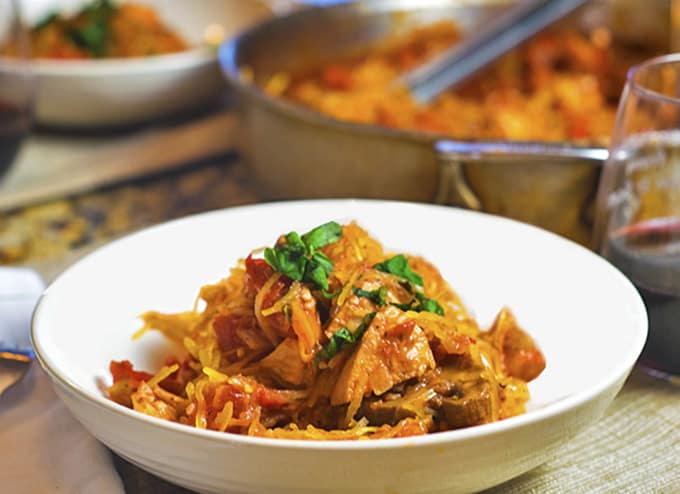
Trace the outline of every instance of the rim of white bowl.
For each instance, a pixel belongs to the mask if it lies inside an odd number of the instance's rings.
[[[110,412],[119,414],[157,428],[169,430],[212,441],[284,449],[342,450],[378,450],[405,447],[425,447],[442,443],[457,442],[499,434],[508,430],[542,422],[592,401],[629,374],[641,352],[647,336],[647,319],[645,306],[638,292],[630,281],[608,261],[575,242],[538,227],[500,216],[439,205],[392,200],[347,198],[349,199],[318,199],[279,201],[227,208],[195,214],[161,223],[121,237],[92,252],[68,268],[53,281],[42,294],[33,313],[31,325],[31,338],[37,358],[41,365],[52,378],[84,400],[105,408]],[[567,243],[587,256],[592,256],[593,260],[608,266],[613,276],[629,288],[637,306],[635,314],[639,319],[635,325],[638,329],[634,341],[618,362],[600,381],[585,389],[562,398],[535,410],[531,410],[521,415],[486,424],[460,429],[416,436],[370,440],[310,440],[255,437],[217,431],[200,429],[150,416],[118,404],[105,397],[84,389],[61,373],[45,353],[36,334],[44,299],[49,296],[50,287],[66,274],[92,255],[113,248],[118,244],[155,230],[177,225],[195,218],[249,210],[273,208],[294,205],[329,207],[341,212],[349,203],[363,205],[399,205],[406,207],[429,209],[450,209],[453,214],[469,215],[496,219],[514,224],[518,228],[532,230],[551,237],[555,241]]]
[[[205,46],[198,46],[180,52],[142,57],[118,58],[87,60],[59,60],[41,59],[26,61],[18,61],[9,57],[0,57],[0,71],[12,71],[22,68],[27,71],[31,71],[38,76],[61,76],[65,77],[80,76],[101,76],[151,73],[161,71],[188,68],[208,63],[217,63],[217,47]]]

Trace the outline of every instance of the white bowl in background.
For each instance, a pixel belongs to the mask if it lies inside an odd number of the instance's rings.
[[[40,362],[52,379],[55,390],[76,418],[95,436],[122,457],[167,480],[201,492],[258,493],[434,493],[469,492],[491,487],[529,470],[559,454],[561,446],[578,432],[595,423],[620,389],[640,353],[647,334],[646,312],[636,289],[618,270],[594,253],[546,231],[503,218],[446,207],[384,201],[326,200],[273,203],[204,213],[153,227],[109,244],[67,269],[45,292],[35,311],[31,336]],[[155,331],[134,342],[130,337],[140,326],[139,314],[146,310],[179,311],[190,309],[200,287],[225,277],[238,258],[246,256],[251,249],[272,244],[282,232],[306,230],[329,220],[356,220],[390,250],[423,255],[435,264],[485,328],[499,309],[507,304],[544,352],[548,364],[542,375],[530,384],[531,398],[527,414],[490,424],[418,437],[364,441],[329,441],[323,442],[254,438],[202,430],[157,419],[120,406],[104,397],[101,387],[110,384],[109,360],[130,359],[138,369],[155,370],[172,351],[172,346]]]
[[[138,123],[173,114],[210,101],[227,88],[217,61],[215,47],[203,46],[205,28],[212,24],[221,25],[227,38],[273,13],[267,0],[201,0],[194,2],[183,0],[134,0],[135,2],[152,6],[165,24],[181,35],[193,47],[183,52],[142,58],[82,60],[38,60],[29,63],[37,78],[36,121],[44,125],[76,128],[113,126]],[[22,0],[23,14],[31,26],[51,11],[74,12],[86,2],[82,0]],[[17,70],[16,62],[6,57],[0,57],[0,74]],[[0,41],[5,37],[4,30],[4,20],[0,24]]]

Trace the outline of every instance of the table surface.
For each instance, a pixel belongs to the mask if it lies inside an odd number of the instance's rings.
[[[188,166],[173,166],[165,170],[157,167],[151,176],[116,177],[114,182],[96,184],[90,189],[12,210],[0,215],[0,264],[31,266],[38,270],[48,281],[81,256],[119,236],[162,221],[203,211],[270,200],[271,196],[259,188],[256,179],[237,154],[225,153],[190,161]],[[572,440],[542,466],[490,491],[494,493],[568,492],[624,492],[637,493],[680,492],[680,387],[652,378],[636,369],[601,420]],[[114,462],[128,493],[161,493],[176,494],[189,492],[145,472],[114,454]],[[70,151],[80,160],[88,158],[82,152],[82,140],[62,136],[56,146],[67,156]],[[36,162],[28,163],[26,156],[36,153],[23,153],[25,160],[14,164],[24,168],[37,166]],[[49,159],[39,165],[49,174]],[[139,150],[140,156],[148,152],[143,142]],[[130,159],[134,159],[134,150],[128,150]]]

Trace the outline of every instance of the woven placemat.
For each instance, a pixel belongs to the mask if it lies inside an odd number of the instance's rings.
[[[488,490],[485,494],[516,494],[564,492],[585,493],[634,493],[639,494],[680,493],[680,387],[651,377],[636,368],[601,420],[578,435],[557,452],[557,456],[539,467],[494,489]]]

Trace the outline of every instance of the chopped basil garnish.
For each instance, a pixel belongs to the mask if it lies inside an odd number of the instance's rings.
[[[417,292],[415,293],[416,298],[407,304],[392,303],[390,304],[404,311],[425,312],[429,312],[444,316],[444,310],[436,300],[428,298],[421,293]]]
[[[404,311],[429,312],[444,316],[444,310],[440,304],[435,300],[427,297],[422,293],[423,281],[421,276],[411,270],[407,258],[403,255],[399,254],[381,263],[375,265],[374,268],[380,271],[395,275],[408,281],[399,282],[407,291],[413,294],[415,298],[408,303],[404,304],[386,301],[387,292],[386,287],[383,286],[376,290],[369,291],[353,287],[353,291],[356,295],[370,299],[379,306],[390,304]],[[414,289],[412,285],[417,285],[418,288]]]
[[[264,257],[267,262],[274,270],[287,276],[294,280],[310,283],[316,288],[328,294],[328,277],[333,270],[334,264],[324,253],[316,250],[340,239],[342,235],[342,228],[338,223],[330,222],[315,228],[301,237],[297,232],[290,232],[285,238],[285,242],[278,246],[265,249]]]
[[[352,334],[348,328],[344,327],[340,328],[334,333],[329,341],[321,350],[317,356],[318,360],[328,361],[345,348],[359,341],[371,323],[376,313],[372,312],[366,315]]]
[[[319,360],[328,361],[340,351],[347,346],[351,345],[355,341],[353,335],[346,327],[343,327],[334,333],[328,343],[321,350],[318,355]]]
[[[416,297],[419,303],[409,309],[418,312],[429,312],[433,313],[444,316],[444,310],[441,306],[436,300],[428,298],[422,293],[416,292]]]
[[[110,0],[96,0],[83,9],[79,15],[83,17],[84,21],[79,23],[77,27],[70,28],[66,33],[71,42],[77,46],[86,50],[96,56],[103,56],[106,48],[106,44],[110,33],[110,19],[116,8]]]
[[[407,280],[416,285],[422,287],[423,283],[422,277],[416,273],[412,271],[408,263],[408,259],[402,254],[400,254],[375,265],[374,268],[380,271],[392,274]]]
[[[386,298],[387,294],[387,290],[385,286],[381,286],[381,287],[375,290],[369,291],[354,287],[352,289],[354,294],[358,295],[357,296],[366,298],[374,302],[379,306],[383,306],[387,304]]]
[[[342,229],[341,225],[335,222],[328,222],[328,223],[318,226],[302,236],[301,240],[307,247],[312,252],[317,249],[338,241],[342,236]]]

